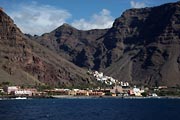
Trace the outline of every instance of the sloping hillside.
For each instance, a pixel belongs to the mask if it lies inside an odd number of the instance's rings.
[[[31,40],[25,36],[24,35],[16,26],[11,18],[8,16],[2,11],[0,11],[0,82],[7,81],[8,81],[13,84],[23,85],[33,85],[43,83],[54,86],[70,86],[82,84],[87,84],[91,83],[91,81],[85,70],[82,69],[62,58],[60,56],[46,48],[42,46],[36,42]]]

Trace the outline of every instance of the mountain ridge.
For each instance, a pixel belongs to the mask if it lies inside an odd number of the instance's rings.
[[[180,2],[170,3],[159,6],[149,8],[135,9],[126,10],[121,16],[122,17],[117,18],[113,24],[112,28],[106,29],[99,29],[86,31],[78,30],[75,28],[62,26],[51,32],[39,37],[33,38],[41,44],[45,46],[57,53],[64,58],[80,67],[88,69],[98,70],[103,71],[108,75],[112,76],[118,79],[123,81],[127,81],[133,84],[139,84],[156,86],[159,85],[164,85],[173,86],[180,85],[180,79],[179,58],[180,54],[179,51],[179,39],[180,24],[179,20],[180,8]]]
[[[93,84],[92,79],[91,81],[90,76],[88,76],[84,70],[71,63],[45,47],[34,41],[30,39],[21,32],[19,28],[15,25],[13,21],[7,14],[2,11],[0,11],[0,65],[0,82],[8,81],[12,84],[19,85],[31,85],[35,86],[34,85],[46,84],[52,86],[56,86],[60,87],[67,86],[79,86],[79,84],[85,85],[89,84]]]

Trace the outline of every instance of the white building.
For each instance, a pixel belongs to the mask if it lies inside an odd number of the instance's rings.
[[[18,86],[7,86],[4,88],[4,92],[8,93],[8,94],[20,96],[23,95],[33,96],[32,95],[38,92],[37,91],[36,89],[22,89]]]
[[[133,87],[133,91],[136,97],[137,96],[143,96],[140,94],[144,92],[144,90],[140,90],[140,89],[135,87],[134,89]]]
[[[111,85],[117,83],[118,80],[114,79],[114,78],[109,76],[105,76],[102,72],[95,71],[94,73],[93,71],[93,76],[95,77],[97,81],[100,81],[108,85]],[[120,82],[120,85],[123,86],[129,86],[129,83],[127,82]]]
[[[33,92],[29,90],[18,90],[13,93],[18,96],[24,95],[31,96],[33,95]]]
[[[14,93],[14,92],[19,90],[21,88],[18,86],[8,86],[4,88],[4,91],[8,93],[9,94]]]

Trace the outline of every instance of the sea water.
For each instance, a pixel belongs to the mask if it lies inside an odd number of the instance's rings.
[[[0,100],[0,120],[180,120],[180,99],[125,99],[103,98],[94,98],[80,99],[82,98],[76,99],[68,99],[62,98],[64,99],[38,99],[16,100]]]

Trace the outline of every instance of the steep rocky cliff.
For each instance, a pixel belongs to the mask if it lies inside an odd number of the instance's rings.
[[[122,56],[120,57],[115,57],[115,63],[105,70],[107,74],[114,76],[122,80],[123,79],[130,81],[133,83],[138,83],[150,85],[162,85],[175,86],[180,84],[180,75],[179,62],[178,62],[180,54],[180,2],[172,4],[167,4],[157,7],[152,8],[136,9],[129,10],[123,13],[121,17],[116,19],[113,26],[109,32],[110,32],[108,36],[104,41],[104,43],[107,43],[111,40],[111,48],[108,43],[105,48],[109,47],[112,50],[117,49],[118,44],[122,44],[123,48],[123,55],[118,52],[114,52],[111,56]],[[118,31],[117,33],[113,33],[113,31]],[[117,50],[121,52],[121,49]]]
[[[153,85],[164,85],[173,86],[180,85],[180,2],[176,2],[162,5],[157,7],[150,8],[136,9],[131,9],[124,12],[121,17],[117,18],[114,23],[112,28],[103,30],[94,30],[84,31],[78,30],[66,24],[58,28],[50,33],[44,34],[43,36],[37,37],[35,39],[52,50],[57,52],[61,56],[79,66],[92,69],[104,71],[105,73],[114,77],[120,80],[127,81],[138,84]]]
[[[82,31],[75,28],[67,24],[63,24],[63,25],[53,31],[49,33],[44,34],[40,37],[36,37],[36,40],[40,42],[41,44],[58,53],[66,59],[81,67],[89,68],[91,69],[97,64],[95,63],[94,62],[95,55],[98,45],[98,43],[102,44],[102,36],[107,32],[106,28],[105,30],[101,30],[95,29],[97,30]]]
[[[23,85],[27,85],[46,84],[54,86],[66,86],[81,85],[88,84],[92,82],[89,77],[83,69],[82,69],[62,58],[60,56],[46,48],[46,47],[42,46],[36,42],[31,40],[24,35],[17,27],[14,23],[13,20],[2,11],[0,9],[0,82],[7,81],[8,81],[13,84]]]

